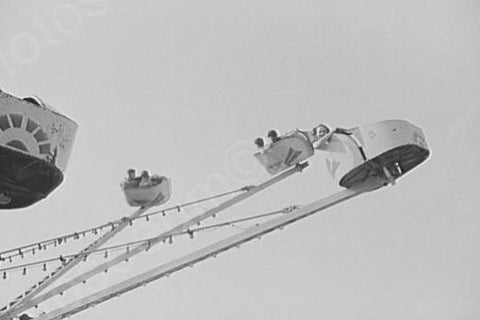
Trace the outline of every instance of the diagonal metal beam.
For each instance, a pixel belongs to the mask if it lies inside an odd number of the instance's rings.
[[[62,276],[82,261],[83,258],[102,246],[123,230],[125,227],[129,225],[130,220],[135,218],[141,215],[148,210],[151,206],[145,206],[136,211],[128,217],[122,219],[118,225],[112,227],[112,229],[97,239],[81,251],[74,257],[67,261],[46,277],[17,298],[7,306],[8,309],[2,314],[0,314],[0,320],[10,319],[16,314],[24,310],[26,305],[30,306],[31,299],[38,295]]]
[[[116,265],[142,252],[147,250],[173,235],[179,232],[184,231],[193,226],[242,201],[275,184],[287,178],[296,173],[298,173],[308,166],[307,161],[294,167],[287,171],[268,180],[257,186],[253,186],[245,192],[226,201],[215,207],[210,209],[199,215],[161,234],[151,241],[137,246],[128,252],[114,258],[107,262],[101,264],[63,284],[58,286],[43,294],[24,303],[7,315],[9,316],[18,315],[19,313],[29,309],[67,290]],[[0,320],[10,319],[1,315]]]
[[[55,320],[70,316],[84,310],[142,286],[178,271],[235,247],[282,227],[302,219],[359,195],[369,190],[350,190],[346,189],[330,196],[310,204],[289,214],[268,221],[256,226],[250,228],[240,233],[167,263],[105,289],[65,306],[38,317],[36,320]]]

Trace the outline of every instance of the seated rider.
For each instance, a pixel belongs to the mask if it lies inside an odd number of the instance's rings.
[[[139,187],[140,186],[148,186],[150,183],[150,177],[148,171],[143,171],[140,177]]]
[[[327,134],[331,132],[331,129],[327,126],[323,124],[320,124],[320,125],[314,128],[313,129],[314,136],[318,139],[317,140],[322,138],[326,136]]]
[[[324,146],[328,143],[328,139],[331,135],[333,133],[329,127],[323,124],[320,124],[312,129],[312,131],[309,131],[303,132],[307,137],[313,148],[317,149]]]
[[[267,138],[270,138],[272,143],[274,143],[280,140],[281,140],[279,136],[279,134],[277,130],[273,130],[273,129],[269,131],[267,136],[269,137]]]
[[[313,135],[312,144],[315,149],[321,149],[325,148],[328,144],[333,134],[338,134],[351,135],[352,131],[348,129],[340,128],[338,128],[338,127],[333,130],[326,125],[322,124],[320,124],[320,125],[314,128],[313,129]]]
[[[140,177],[136,177],[136,173],[135,169],[129,169],[127,172],[127,177],[124,184],[127,186],[133,187],[138,186],[140,181]]]
[[[266,146],[265,140],[261,137],[260,137],[256,139],[255,140],[254,142],[257,147],[257,148],[262,149]]]

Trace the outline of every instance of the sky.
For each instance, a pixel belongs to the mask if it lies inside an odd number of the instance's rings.
[[[475,0],[337,1],[230,1],[135,1],[117,0],[45,1],[3,0],[0,5],[0,88],[16,96],[38,95],[80,125],[64,183],[45,200],[27,209],[0,212],[0,250],[92,227],[131,214],[119,186],[128,168],[146,169],[171,177],[174,194],[167,206],[261,182],[268,178],[254,158],[253,140],[274,127],[282,132],[327,123],[333,126],[352,127],[387,119],[406,119],[425,130],[432,157],[392,186],[366,194],[225,254],[76,315],[75,319],[108,318],[121,319],[293,319],[479,319],[480,311],[480,227],[477,165],[480,161],[480,97],[478,93],[480,82],[480,4]],[[220,215],[227,219],[280,209],[293,204],[306,204],[341,190],[328,175],[321,153],[312,158],[310,168]],[[53,309],[78,296],[89,294],[196,247],[222,239],[233,230],[219,230],[193,241],[179,240],[175,245],[158,248],[74,291],[31,310],[32,315]],[[172,226],[202,211],[199,207],[131,228],[118,242],[136,240]],[[43,275],[35,269],[26,276],[14,273],[0,283],[0,303],[4,305]],[[81,248],[81,243],[63,247],[65,253]]]

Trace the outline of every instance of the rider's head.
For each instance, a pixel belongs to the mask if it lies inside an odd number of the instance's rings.
[[[318,137],[322,137],[329,133],[330,131],[330,130],[326,125],[320,124],[320,125],[315,128],[314,127],[314,132]]]
[[[278,138],[279,134],[277,130],[273,130],[273,129],[269,131],[267,136],[272,139],[274,139]]]
[[[256,139],[254,143],[255,143],[255,145],[259,148],[264,148],[265,146],[265,140],[261,137],[260,137]]]

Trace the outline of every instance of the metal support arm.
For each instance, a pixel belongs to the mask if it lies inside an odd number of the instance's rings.
[[[299,220],[359,195],[368,190],[358,190],[356,191],[346,189],[337,193],[308,205],[289,214],[271,220],[211,245],[148,271],[93,294],[68,305],[43,315],[37,318],[39,320],[52,320],[61,319],[74,314],[127,292],[183,269],[187,267],[235,247],[289,224]]]
[[[307,161],[294,167],[268,180],[257,186],[253,186],[243,193],[228,200],[213,208],[208,210],[201,214],[157,236],[155,240],[139,245],[128,252],[120,255],[107,262],[101,264],[65,283],[35,298],[25,301],[14,309],[0,316],[0,320],[6,320],[47,300],[52,297],[64,292],[76,285],[81,283],[98,274],[142,252],[147,250],[171,236],[179,232],[184,231],[193,226],[246,199],[271,186],[287,178],[296,173],[298,173],[308,166]],[[80,258],[84,256],[84,254],[80,254]]]

